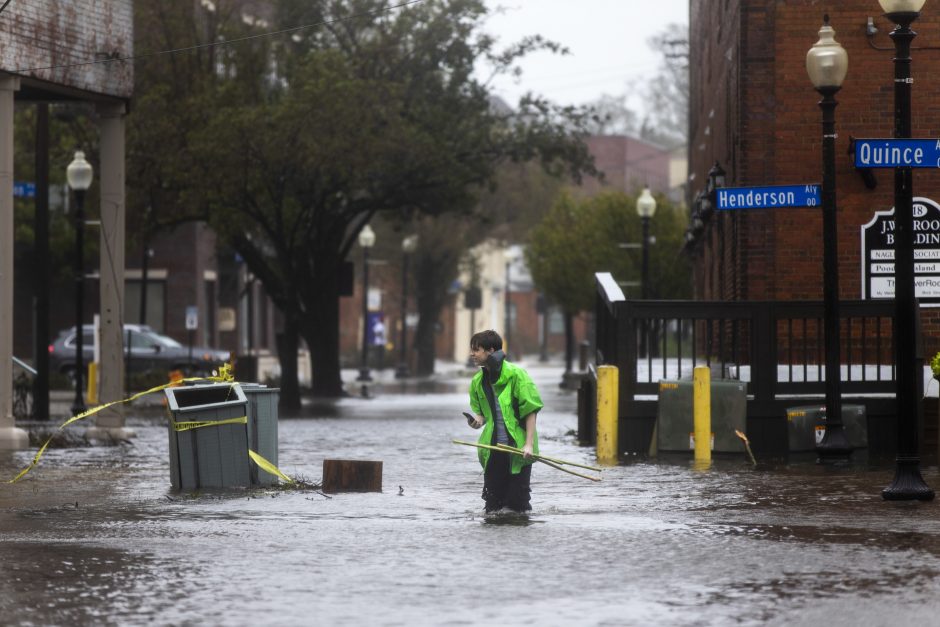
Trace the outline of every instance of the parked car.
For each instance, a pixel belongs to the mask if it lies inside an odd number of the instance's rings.
[[[124,324],[124,358],[127,371],[133,373],[155,370],[169,371],[180,370],[187,374],[207,374],[230,359],[230,352],[201,347],[184,345],[169,337],[158,333],[148,326],[135,324]],[[53,343],[49,345],[50,370],[64,374],[74,381],[76,356],[76,339],[75,326],[61,331]],[[83,360],[86,365],[94,359],[94,325],[83,325]]]

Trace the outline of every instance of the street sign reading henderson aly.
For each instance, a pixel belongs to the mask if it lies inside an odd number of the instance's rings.
[[[761,209],[770,208],[801,207],[813,207],[821,205],[820,190],[820,185],[798,185],[728,188],[719,188],[715,189],[717,210]]]
[[[893,299],[895,293],[894,240],[894,208],[886,211],[877,211],[871,221],[861,227],[862,299]],[[924,306],[940,307],[940,205],[927,198],[915,197],[913,201],[915,294]]]

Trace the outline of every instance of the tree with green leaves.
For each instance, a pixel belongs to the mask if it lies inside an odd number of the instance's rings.
[[[509,162],[500,166],[495,176],[493,189],[485,191],[472,211],[464,214],[452,214],[436,218],[416,217],[413,228],[419,235],[414,267],[419,323],[415,333],[414,344],[418,355],[416,375],[429,375],[433,373],[436,350],[436,324],[448,299],[448,292],[460,273],[460,267],[470,249],[488,239],[504,242],[524,241],[533,227],[540,222],[563,182],[560,178],[549,173],[536,162],[514,163]]]
[[[176,96],[199,113],[180,115],[171,148],[180,154],[176,164],[166,164],[167,154],[150,155],[161,162],[156,169],[138,168],[142,181],[150,172],[145,188],[177,200],[196,216],[203,210],[210,224],[240,255],[284,316],[284,340],[279,346],[285,404],[299,406],[294,367],[298,339],[303,337],[311,352],[314,395],[342,395],[339,367],[339,271],[363,226],[380,214],[435,216],[470,212],[502,163],[538,160],[549,173],[577,175],[590,162],[584,146],[571,131],[580,125],[580,111],[557,108],[537,98],[525,98],[513,113],[494,110],[487,86],[474,77],[475,64],[486,58],[497,71],[507,71],[521,54],[553,45],[534,37],[502,52],[480,30],[487,9],[477,0],[431,0],[401,9],[384,0],[281,1],[276,4],[276,25],[319,24],[279,39],[257,39],[227,47],[215,56],[214,64],[190,62],[205,83],[190,91],[169,75],[163,84],[157,75],[141,96],[150,108],[178,106]],[[234,25],[220,32],[237,37]],[[218,2],[216,16],[230,3]],[[164,74],[175,71],[167,60]]]
[[[638,284],[641,278],[639,250],[624,249],[620,244],[640,244],[642,237],[641,223],[635,209],[635,197],[619,192],[606,192],[580,200],[566,193],[560,195],[545,218],[532,232],[526,252],[526,260],[536,286],[561,308],[565,319],[566,341],[566,371],[570,371],[573,359],[573,318],[576,314],[593,308],[596,292],[594,277],[595,272],[611,272],[617,281]],[[650,246],[650,294],[654,299],[688,298],[691,290],[691,274],[688,262],[680,253],[687,218],[684,211],[661,197],[657,199],[658,208],[650,223],[650,235],[656,242]]]

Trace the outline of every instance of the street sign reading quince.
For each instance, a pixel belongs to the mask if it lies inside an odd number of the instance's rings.
[[[728,188],[719,188],[715,189],[716,197],[716,210],[725,210],[756,209],[794,207],[815,207],[821,205],[820,192],[820,185],[805,185],[775,186]]]
[[[877,211],[871,221],[861,227],[862,277],[862,299],[893,299],[895,294],[895,273],[894,254],[895,250],[894,221],[895,209]],[[940,205],[928,198],[914,197],[913,202],[914,248],[914,267],[915,293],[923,305],[940,306]]]
[[[940,167],[940,140],[934,139],[857,139],[855,143],[855,167],[860,168],[936,168]]]

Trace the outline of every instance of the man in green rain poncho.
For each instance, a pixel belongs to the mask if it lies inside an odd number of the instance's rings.
[[[522,449],[523,456],[478,448],[479,460],[484,469],[483,497],[487,514],[507,508],[516,512],[530,511],[530,482],[533,454],[538,455],[538,439],[536,431],[536,416],[543,405],[537,389],[527,372],[522,368],[505,360],[502,338],[493,329],[474,334],[470,341],[471,359],[482,369],[474,375],[470,385],[470,405],[475,418],[468,423],[475,429],[484,428],[478,443],[494,446],[504,444]]]

